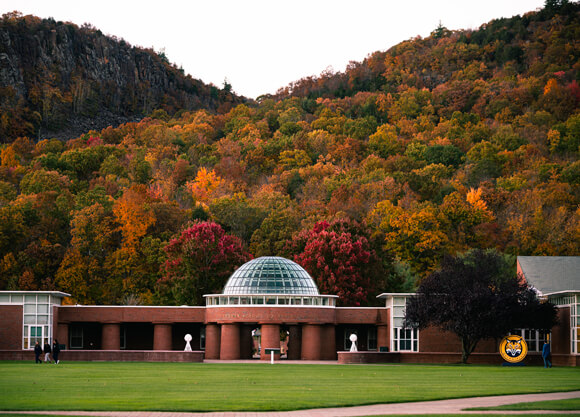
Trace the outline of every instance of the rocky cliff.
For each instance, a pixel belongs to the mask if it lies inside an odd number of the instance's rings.
[[[157,109],[172,113],[181,109],[190,110],[204,108],[213,111],[226,110],[245,99],[233,95],[228,89],[219,89],[184,74],[182,70],[169,63],[164,55],[151,50],[131,46],[123,40],[104,35],[96,28],[86,25],[79,27],[73,24],[14,13],[4,14],[0,22],[0,142],[8,142],[19,136],[28,136],[36,138],[78,135],[90,128],[101,128],[142,117]]]

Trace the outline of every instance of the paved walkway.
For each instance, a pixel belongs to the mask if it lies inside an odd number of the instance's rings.
[[[580,415],[579,411],[562,412],[554,411],[463,411],[467,408],[478,407],[486,407],[527,402],[580,398],[580,391],[573,392],[496,396],[407,403],[391,404],[381,404],[364,406],[316,409],[281,412],[220,412],[198,413],[176,412],[103,412],[70,411],[6,412],[0,411],[0,413],[23,414],[33,414],[114,417],[347,417],[381,415],[398,414],[416,414],[420,415],[439,414],[569,414]]]

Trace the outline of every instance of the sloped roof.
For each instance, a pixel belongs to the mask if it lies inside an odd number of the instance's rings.
[[[518,267],[518,271],[522,273],[529,284],[533,286],[544,294],[548,294],[565,291],[580,291],[580,256],[517,256]]]

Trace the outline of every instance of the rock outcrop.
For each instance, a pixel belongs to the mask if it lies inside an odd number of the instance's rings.
[[[0,26],[0,141],[7,142],[19,136],[43,137],[49,134],[57,138],[60,132],[74,132],[77,124],[80,135],[86,125],[105,124],[99,128],[149,115],[154,109],[162,109],[171,114],[179,109],[191,110],[203,108],[213,111],[226,110],[245,99],[233,95],[228,89],[220,89],[184,74],[182,70],[169,63],[164,54],[130,45],[123,40],[104,35],[92,26],[82,26],[29,16],[15,12],[3,15]]]

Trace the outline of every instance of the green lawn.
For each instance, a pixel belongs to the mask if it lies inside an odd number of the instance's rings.
[[[0,410],[150,410],[183,411],[284,410],[440,399],[491,395],[580,390],[580,373],[577,368],[507,367],[495,366],[434,366],[412,365],[408,366],[261,364],[132,363],[64,362],[58,365],[36,365],[31,362],[0,362]]]
[[[580,398],[571,399],[548,401],[530,402],[492,407],[486,407],[472,408],[469,410],[512,410],[516,411],[537,410],[548,410],[571,411],[580,411]]]
[[[469,414],[470,417],[491,417],[489,416],[498,417],[514,417],[514,414],[497,414]],[[563,414],[535,414],[518,414],[518,416],[533,417],[562,417]],[[465,417],[467,414],[430,414],[429,417]],[[376,416],[366,416],[369,417],[424,417],[424,415],[386,415],[380,416],[374,415]],[[580,416],[580,414],[577,414],[564,414],[566,416]],[[8,417],[15,417],[13,416],[5,416]],[[21,415],[16,417],[22,417]],[[54,415],[49,417],[55,417]],[[37,415],[33,417],[38,417]]]

